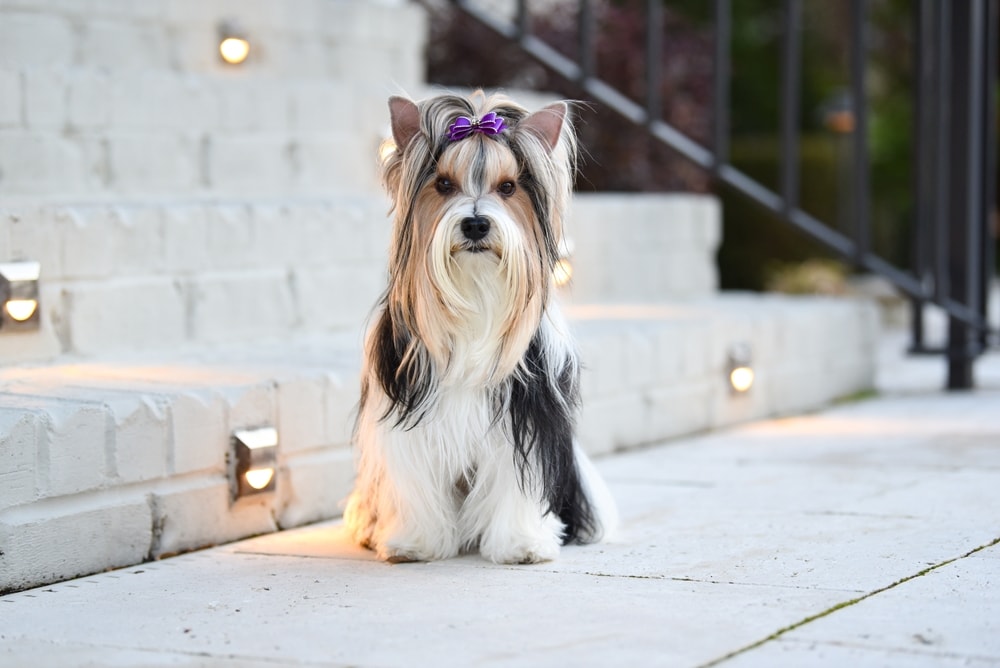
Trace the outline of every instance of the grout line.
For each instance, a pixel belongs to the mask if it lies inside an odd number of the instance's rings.
[[[903,584],[950,564],[969,557],[981,551],[1000,544],[1000,536],[990,542],[973,549],[961,555],[930,566],[914,574],[863,595],[835,605],[830,608],[782,628],[765,638],[713,660],[698,666],[697,668],[711,668],[719,665],[728,660],[753,650],[781,637],[787,633],[872,597],[895,588]]]

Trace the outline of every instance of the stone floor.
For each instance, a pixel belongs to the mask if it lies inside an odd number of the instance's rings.
[[[566,547],[558,561],[530,566],[497,566],[472,555],[442,562],[388,566],[348,543],[335,521],[0,597],[0,666],[621,666],[1000,666],[1000,355],[993,354],[978,363],[979,390],[948,394],[939,391],[944,366],[940,360],[902,360],[897,343],[887,339],[879,396],[799,417],[757,422],[599,460],[619,503],[624,523],[618,535],[603,545]]]

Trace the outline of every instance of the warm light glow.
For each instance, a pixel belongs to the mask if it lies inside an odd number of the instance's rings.
[[[5,304],[5,309],[11,318],[19,322],[23,322],[31,318],[34,314],[37,308],[38,304],[37,300],[31,299],[10,299]]]
[[[730,373],[730,382],[733,389],[738,392],[745,392],[750,389],[754,381],[754,372],[752,368],[745,366],[740,366],[733,369]]]
[[[259,490],[264,489],[271,481],[274,475],[274,468],[266,468],[264,469],[253,469],[246,472],[245,475],[246,482],[254,489]]]
[[[250,48],[248,40],[237,37],[227,37],[221,41],[219,48],[220,54],[227,63],[234,64],[239,64],[245,61],[248,56]]]
[[[568,258],[561,258],[556,263],[553,272],[554,280],[557,286],[561,287],[569,283],[573,274],[573,268],[572,264]]]
[[[397,149],[395,142],[391,139],[385,139],[380,146],[378,150],[379,157],[382,162],[386,161]]]

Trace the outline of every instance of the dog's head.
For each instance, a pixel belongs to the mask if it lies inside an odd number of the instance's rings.
[[[476,93],[467,98],[447,94],[417,103],[396,96],[390,99],[392,138],[382,152],[382,179],[394,205],[394,241],[391,249],[388,305],[437,357],[446,355],[447,338],[467,327],[470,320],[489,319],[489,336],[517,339],[511,349],[523,349],[537,327],[552,290],[552,272],[557,261],[563,226],[563,215],[570,196],[577,148],[566,104],[559,102],[532,114],[504,97]]]

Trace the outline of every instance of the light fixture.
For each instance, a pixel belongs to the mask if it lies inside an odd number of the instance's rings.
[[[219,47],[219,52],[222,59],[227,63],[235,65],[243,63],[249,55],[250,45],[247,35],[240,27],[236,21],[230,20],[224,20],[218,25]]]
[[[40,327],[39,292],[40,263],[32,261],[19,261],[15,262],[0,263],[0,322],[0,332],[36,330]]]
[[[739,394],[746,393],[752,387],[755,375],[752,365],[752,353],[750,345],[744,341],[730,346],[728,354],[728,377],[730,386],[733,392]]]
[[[236,430],[232,433],[235,452],[231,481],[234,500],[251,495],[275,491],[277,484],[276,470],[277,464],[278,434],[274,427],[260,427],[260,428]]]

